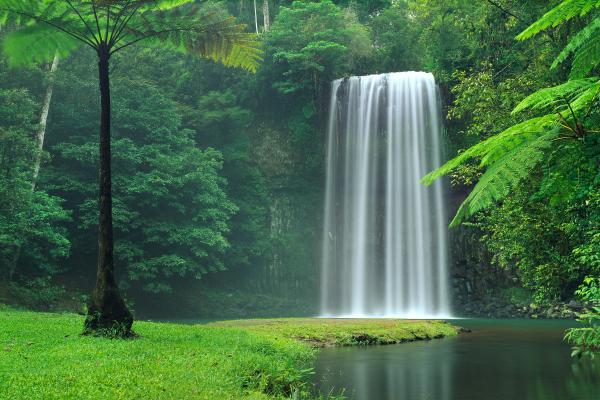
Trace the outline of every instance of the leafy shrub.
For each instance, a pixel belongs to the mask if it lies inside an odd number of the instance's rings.
[[[579,315],[579,321],[584,323],[584,327],[578,328],[573,328],[566,331],[565,340],[573,346],[572,356],[577,357],[588,356],[593,359],[596,353],[600,352],[600,278],[590,277],[586,277],[583,283],[576,292],[580,299],[588,303],[589,308],[584,312]]]
[[[52,285],[50,277],[39,277],[29,280],[21,285],[13,282],[10,286],[10,292],[11,296],[17,303],[33,309],[49,309],[53,307],[51,306],[64,297],[66,292],[64,286]]]

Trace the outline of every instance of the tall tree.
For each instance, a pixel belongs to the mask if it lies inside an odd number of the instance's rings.
[[[268,32],[270,28],[270,19],[269,4],[268,0],[264,0],[263,3],[263,12],[264,28],[264,32]]]
[[[36,185],[39,174],[46,131],[49,112],[54,89],[54,79],[59,63],[59,56],[55,55],[50,67],[48,75],[48,81],[42,105],[36,137],[37,152],[34,163],[34,168],[32,180],[32,190],[35,190]]]
[[[258,16],[256,0],[254,0],[253,4],[254,6],[254,15],[255,29],[257,34],[259,33],[258,22]]]
[[[25,21],[25,28],[12,31],[4,37],[4,50],[14,64],[49,60],[57,54],[65,56],[82,45],[91,48],[97,55],[101,105],[99,145],[100,162],[99,175],[99,217],[97,279],[88,307],[85,330],[91,333],[109,330],[125,336],[130,335],[133,318],[119,292],[114,273],[111,165],[111,130],[110,59],[115,53],[141,42],[147,45],[168,48],[221,62],[225,65],[255,71],[260,58],[259,44],[256,38],[246,32],[245,27],[219,12],[198,6],[194,0],[0,0],[0,19],[9,24]]]

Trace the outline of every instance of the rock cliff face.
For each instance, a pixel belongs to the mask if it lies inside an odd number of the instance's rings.
[[[491,264],[491,256],[481,241],[481,232],[475,228],[467,227],[459,227],[451,231],[450,241],[451,257],[451,265],[450,270],[454,303],[453,310],[458,316],[481,316],[493,311],[495,314],[496,308],[504,306],[502,299],[496,298],[499,289],[511,287],[514,283],[509,273]]]
[[[270,204],[270,233],[271,247],[267,265],[257,266],[262,272],[253,278],[261,280],[261,286],[265,291],[313,306],[316,312],[317,303],[316,299],[318,279],[319,248],[321,227],[320,216],[322,212],[322,193],[321,176],[313,177],[308,181],[298,176],[302,166],[302,152],[291,144],[291,132],[264,124],[258,127],[254,141],[254,155],[268,183]]]
[[[320,249],[324,184],[323,176],[316,177],[310,187],[302,186],[303,180],[298,178],[304,154],[295,149],[290,141],[291,133],[280,127],[276,128],[263,123],[256,128],[256,134],[253,139],[254,156],[268,183],[270,218],[270,247],[267,264],[253,266],[253,271],[247,271],[244,286],[254,288],[262,293],[273,294],[291,301],[303,303],[303,308],[318,311],[318,289],[320,270]],[[498,292],[516,285],[510,273],[492,265],[491,256],[481,241],[482,232],[472,227],[460,227],[450,231],[450,270],[454,313],[461,316],[502,316],[508,313],[516,314],[517,310],[510,309],[508,299],[500,298]],[[453,213],[468,193],[467,188],[451,189],[448,193],[449,214]]]
[[[514,305],[520,301],[514,298],[513,290],[518,287],[518,281],[515,275],[511,272],[495,266],[492,262],[492,256],[487,249],[481,239],[484,233],[476,227],[468,225],[464,225],[450,230],[450,239],[451,263],[450,270],[454,303],[452,308],[457,316],[500,317],[520,316],[519,307]],[[449,214],[453,215],[460,204],[468,194],[468,188],[453,188],[448,192]]]
[[[514,272],[497,267],[492,262],[492,256],[486,248],[481,239],[483,232],[472,226],[462,226],[451,230],[450,240],[451,258],[451,266],[450,270],[454,303],[453,308],[455,315],[465,317],[506,318],[576,318],[576,313],[580,311],[583,307],[580,303],[573,301],[563,304],[555,304],[543,306],[532,303],[526,290],[521,287],[518,279]],[[454,189],[449,192],[450,212],[454,212],[468,191]]]

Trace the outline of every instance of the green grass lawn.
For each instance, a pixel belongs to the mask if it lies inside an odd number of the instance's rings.
[[[455,329],[447,324],[434,322],[295,319],[234,321],[200,325],[182,325],[165,323],[135,322],[134,329],[141,337],[134,340],[115,340],[80,336],[84,317],[71,314],[54,314],[20,311],[0,306],[0,399],[211,399],[277,399],[290,397],[295,391],[304,399],[311,389],[307,382],[317,349],[303,341],[321,345],[328,344],[387,343],[456,334]],[[362,336],[379,340],[361,340]]]

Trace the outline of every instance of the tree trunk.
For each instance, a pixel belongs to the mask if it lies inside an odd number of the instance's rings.
[[[39,174],[41,162],[41,158],[43,149],[48,118],[54,86],[54,80],[59,62],[59,56],[55,55],[48,77],[48,84],[43,103],[36,137],[37,151],[34,168],[32,183],[32,191],[35,190],[36,185]]]
[[[257,35],[259,33],[258,22],[258,18],[257,9],[256,0],[254,0],[254,12],[255,26]]]
[[[269,4],[268,0],[264,0],[263,3],[263,7],[264,27],[264,32],[268,32],[270,28],[270,21]]]
[[[49,112],[54,86],[54,79],[59,63],[59,56],[55,54],[48,76],[48,84],[42,105],[38,127],[36,135],[36,153],[34,161],[32,181],[31,182],[31,192],[33,193],[35,190],[39,174],[46,130]],[[17,268],[18,262],[20,258],[22,247],[18,244],[15,249],[11,263],[8,269],[8,281],[12,281]]]
[[[99,195],[99,221],[97,279],[88,307],[88,313],[85,323],[85,331],[90,333],[107,330],[112,334],[119,336],[130,336],[133,319],[120,294],[114,274],[112,207],[111,173],[110,122],[111,114],[109,69],[109,61],[110,55],[105,46],[98,49],[99,61],[99,81],[101,101],[100,148]]]

